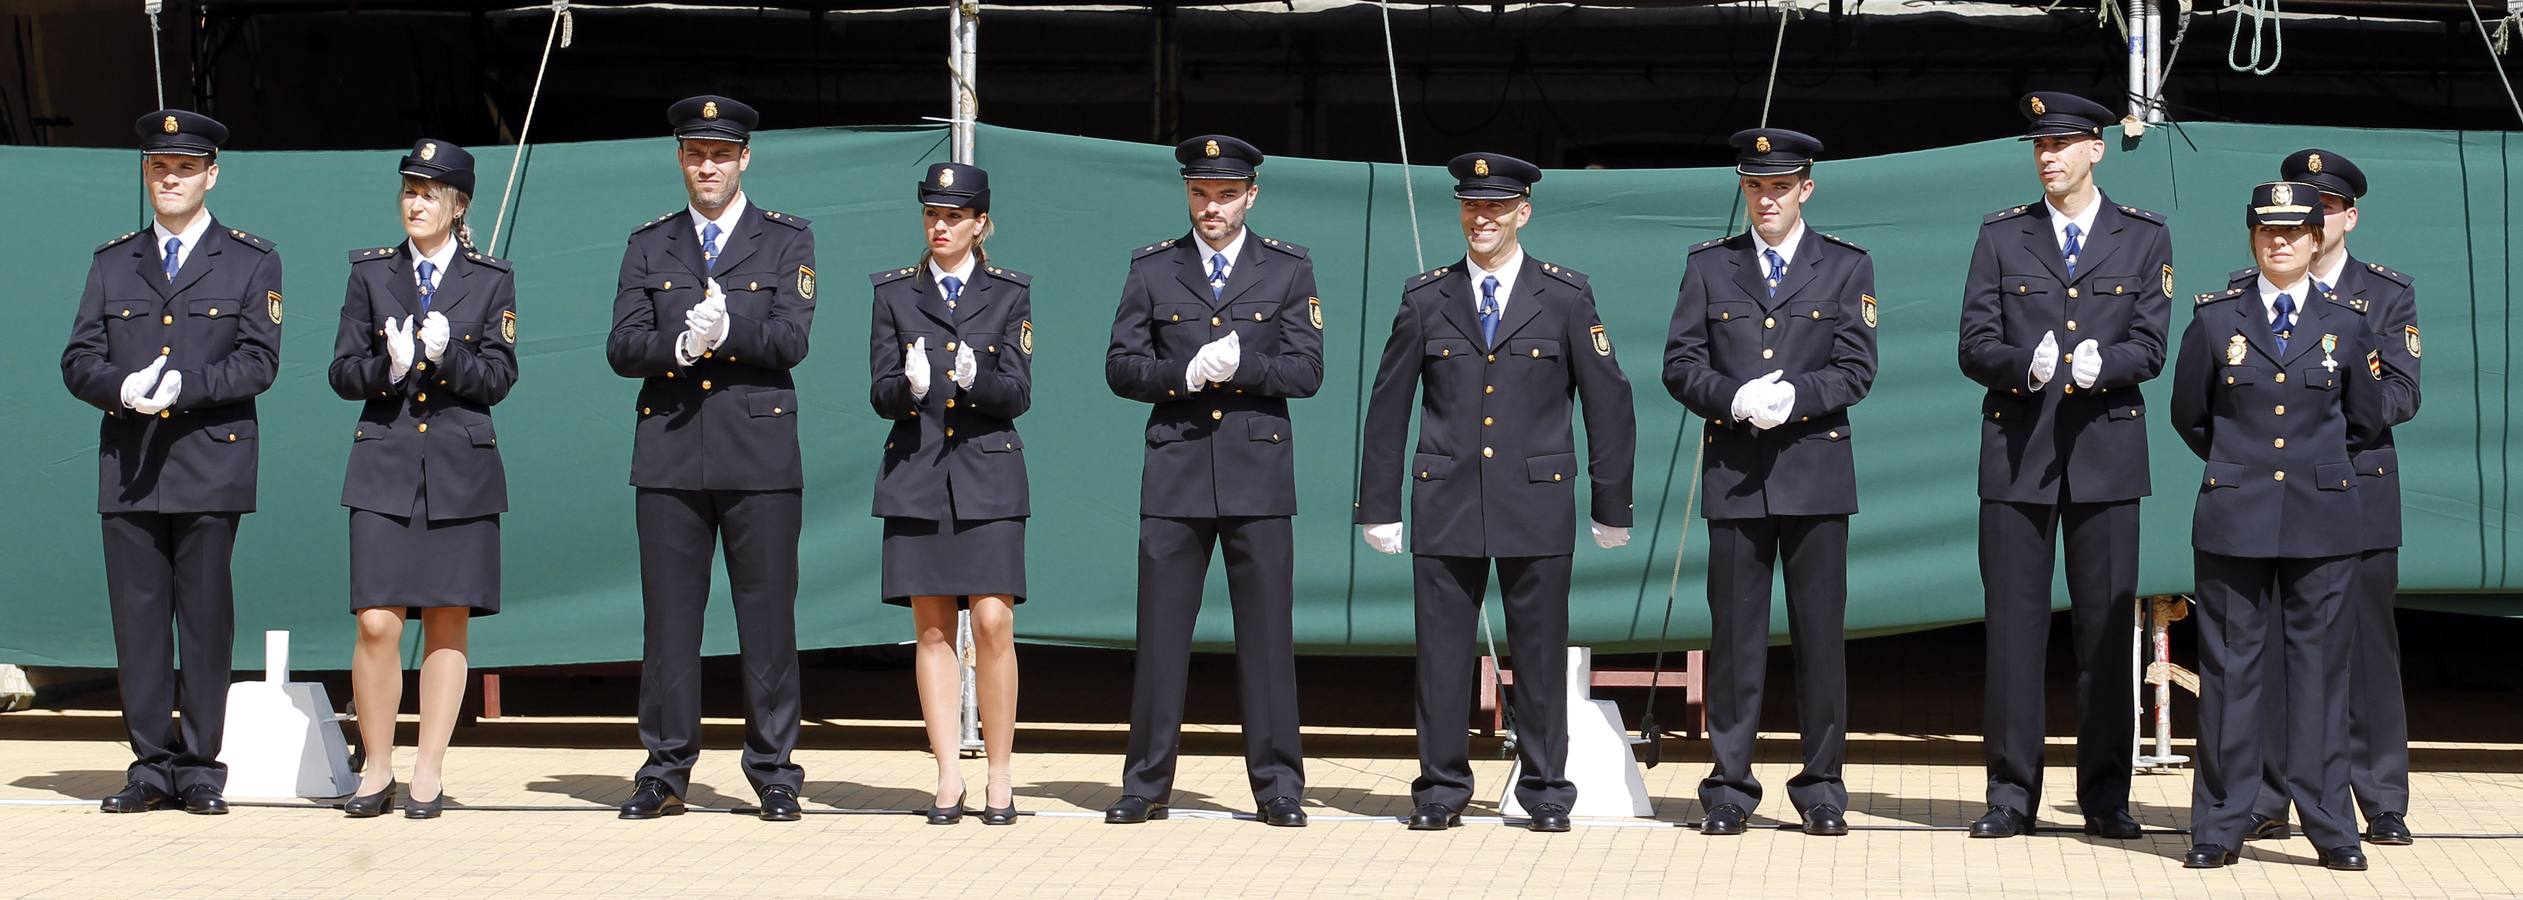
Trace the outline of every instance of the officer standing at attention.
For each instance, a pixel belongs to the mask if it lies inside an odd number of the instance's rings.
[[[2119,118],[2100,105],[2073,95],[2040,91],[2020,100],[2045,197],[1986,216],[1971,259],[1961,318],[1958,356],[1963,373],[1987,389],[1981,415],[1979,558],[1985,598],[1988,668],[1984,697],[1989,810],[1970,826],[1974,838],[2003,838],[2030,833],[2041,791],[2045,735],[2043,701],[2056,547],[2063,542],[2078,672],[2077,795],[2086,834],[2125,841],[2141,834],[2128,809],[2136,681],[2129,670],[2138,557],[2139,500],[2150,492],[2142,384],[2163,367],[2173,274],[2169,233],[2159,213],[2113,203],[2093,182],[2092,169],[2106,153],[2101,130]]]
[[[2280,178],[2317,186],[2324,213],[2323,245],[2311,273],[2315,291],[2366,303],[2366,319],[2378,336],[2386,414],[2383,432],[2355,456],[2364,529],[2372,545],[2359,555],[2347,592],[2347,617],[2355,621],[2356,642],[2349,658],[2348,761],[2351,790],[2367,821],[2365,840],[2380,845],[2408,845],[2415,841],[2406,824],[2409,767],[2406,710],[2401,678],[2400,650],[2394,611],[2402,530],[2399,470],[2391,427],[2413,419],[2419,404],[2420,339],[2411,277],[2387,267],[2352,257],[2345,243],[2361,219],[2357,202],[2369,187],[2364,172],[2342,155],[2316,148],[2298,151],[2281,161]],[[2280,758],[2270,754],[2264,766],[2264,789],[2246,840],[2289,837]],[[2237,271],[2229,287],[2249,287],[2260,271],[2255,267]],[[2264,717],[2273,727],[2287,720],[2282,706],[2269,706]],[[2264,728],[2264,738],[2275,751],[2284,732]]]
[[[222,225],[203,206],[218,179],[217,152],[230,132],[207,115],[161,109],[139,118],[142,182],[154,214],[152,227],[108,241],[96,250],[60,367],[71,394],[105,412],[98,446],[103,547],[125,725],[135,757],[125,788],[101,801],[102,812],[125,813],[177,807],[196,814],[225,814],[226,767],[219,762],[234,631],[231,561],[241,516],[255,509],[258,453],[255,398],[275,381],[283,314],[281,258],[267,239]],[[170,669],[180,645],[182,665]]]
[[[677,102],[668,112],[691,205],[634,229],[624,255],[606,356],[617,375],[641,379],[632,470],[645,616],[645,640],[639,710],[641,739],[650,752],[620,817],[635,820],[680,813],[700,746],[700,646],[714,550],[723,538],[739,636],[747,719],[742,765],[767,821],[796,821],[803,770],[790,760],[801,722],[794,616],[803,480],[792,369],[806,358],[816,290],[813,237],[806,219],[753,206],[740,188],[757,111],[727,97],[703,95]]]
[[[2171,420],[2192,451],[2205,461],[2193,522],[2201,665],[2199,765],[2186,868],[2231,866],[2263,789],[2264,732],[2259,718],[2283,707],[2285,791],[2299,811],[2321,865],[2336,870],[2365,870],[2351,802],[2347,756],[2349,653],[2356,634],[2344,600],[2359,557],[2373,543],[2361,521],[2362,489],[2353,454],[2370,448],[2387,420],[2382,357],[2368,319],[2370,303],[2316,288],[2310,273],[2326,236],[2324,211],[2313,183],[2275,182],[2255,187],[2245,217],[2259,272],[2251,286],[2202,295],[2183,338],[2175,375]],[[2273,652],[2284,656],[2283,678],[2268,661]],[[2265,698],[2269,691],[2284,692],[2282,705]]]
[[[1493,563],[1500,576],[1515,677],[1511,692],[1523,769],[1515,790],[1533,831],[1567,832],[1577,788],[1566,776],[1565,666],[1578,463],[1573,447],[1572,412],[1582,402],[1590,461],[1592,536],[1606,550],[1628,542],[1635,429],[1629,383],[1619,367],[1584,274],[1526,256],[1517,237],[1534,212],[1529,195],[1543,172],[1530,163],[1494,153],[1470,153],[1451,160],[1467,257],[1409,280],[1380,362],[1365,418],[1357,519],[1371,548],[1396,555],[1405,547],[1397,474],[1417,482],[1412,494],[1416,654],[1416,722],[1421,774],[1413,783],[1412,831],[1456,827],[1473,789],[1466,730],[1476,678],[1475,627]],[[1421,411],[1416,453],[1404,456],[1415,394]]]
[[[1807,835],[1845,836],[1848,795],[1841,776],[1847,716],[1844,638],[1849,517],[1858,505],[1848,409],[1867,395],[1876,370],[1874,271],[1867,251],[1841,239],[1809,230],[1800,212],[1816,188],[1810,172],[1822,143],[1794,130],[1758,128],[1733,135],[1750,231],[1693,246],[1679,294],[1664,363],[1664,382],[1673,396],[1706,422],[1703,515],[1709,522],[1708,596],[1712,626],[1709,716],[1715,768],[1700,787],[1706,835],[1740,835],[1763,793],[1751,767],[1767,666],[1773,568],[1784,555],[1805,770],[1787,783]]]
[[[1304,777],[1294,665],[1292,516],[1296,513],[1295,447],[1287,400],[1313,396],[1321,385],[1323,314],[1306,248],[1253,233],[1244,223],[1258,196],[1259,149],[1228,135],[1203,135],[1176,147],[1192,231],[1134,251],[1108,348],[1106,378],[1117,396],[1149,404],[1139,540],[1137,644],[1131,723],[1121,798],[1107,812],[1105,821],[1121,825],[1165,818],[1177,761],[1193,633],[1213,546],[1223,548],[1233,609],[1247,772],[1262,822],[1301,828]]]

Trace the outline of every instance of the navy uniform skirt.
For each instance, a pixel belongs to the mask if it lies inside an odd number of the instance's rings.
[[[475,617],[496,614],[500,606],[501,548],[499,515],[433,522],[427,520],[425,487],[414,500],[412,516],[398,517],[362,509],[350,509],[349,530],[352,613],[376,607],[409,607],[408,618],[418,618],[420,609],[469,607]]]
[[[907,607],[914,596],[949,596],[958,598],[960,608],[969,608],[969,596],[1005,595],[1020,605],[1026,596],[1024,553],[1025,518],[943,522],[905,517],[884,518],[880,582],[885,603]]]

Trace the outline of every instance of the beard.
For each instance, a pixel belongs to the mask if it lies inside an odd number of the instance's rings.
[[[693,206],[712,209],[724,209],[740,190],[740,177],[731,171],[715,182],[705,184],[687,175],[687,191]]]

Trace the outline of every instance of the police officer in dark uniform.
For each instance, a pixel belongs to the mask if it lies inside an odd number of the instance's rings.
[[[1292,516],[1296,513],[1295,447],[1287,400],[1313,396],[1321,385],[1323,312],[1306,248],[1256,234],[1244,222],[1258,196],[1257,171],[1264,154],[1247,142],[1225,135],[1203,135],[1175,148],[1191,217],[1191,233],[1136,249],[1113,325],[1105,374],[1114,393],[1150,405],[1141,504],[1136,658],[1131,723],[1121,798],[1107,810],[1106,821],[1120,825],[1164,818],[1176,767],[1193,632],[1213,547],[1223,549],[1233,607],[1246,765],[1260,820],[1274,826],[1303,827],[1303,768],[1294,664]]]
[[[800,728],[799,683],[794,620],[803,478],[796,418],[800,409],[790,370],[806,358],[816,290],[813,239],[808,220],[752,205],[740,188],[757,112],[727,97],[704,95],[682,100],[668,109],[691,205],[634,229],[623,258],[606,356],[617,374],[641,380],[632,468],[645,614],[639,731],[650,755],[620,816],[633,819],[679,814],[700,747],[700,647],[713,551],[723,536],[739,634],[747,718],[743,765],[767,821],[797,820],[802,771],[790,758]]]
[[[993,229],[988,173],[978,167],[950,162],[930,165],[917,188],[925,241],[917,265],[872,273],[870,401],[877,415],[892,421],[879,466],[872,511],[884,520],[880,581],[884,602],[912,608],[915,630],[915,678],[929,744],[940,770],[937,792],[927,813],[930,824],[951,825],[962,819],[966,789],[959,769],[963,670],[956,651],[957,611],[969,610],[973,635],[974,695],[989,767],[984,824],[1014,825],[1012,758],[1017,690],[1013,608],[1026,598],[1025,532],[1030,506],[1026,464],[1014,420],[1031,408],[1032,331],[1029,275],[990,263],[984,244]]]
[[[1512,694],[1523,767],[1515,791],[1534,831],[1566,832],[1577,789],[1567,777],[1566,643],[1577,480],[1591,476],[1591,532],[1598,546],[1611,549],[1628,541],[1635,431],[1629,383],[1619,367],[1584,274],[1525,255],[1517,234],[1532,216],[1531,189],[1543,172],[1528,162],[1493,153],[1469,153],[1450,161],[1468,253],[1463,260],[1409,280],[1371,392],[1365,420],[1357,520],[1367,543],[1379,552],[1400,553],[1404,545],[1398,473],[1415,482],[1412,497],[1416,650],[1416,720],[1422,774],[1413,783],[1412,830],[1443,830],[1456,826],[1473,789],[1466,730],[1476,678],[1475,627],[1493,563],[1500,577],[1515,675]],[[1574,451],[1571,415],[1581,402],[1590,458],[1582,471]],[[1404,455],[1415,394],[1421,411],[1416,453]]]
[[[103,411],[99,440],[102,535],[124,719],[135,757],[125,788],[101,801],[104,813],[138,812],[179,806],[195,814],[224,814],[225,766],[219,762],[235,620],[230,566],[240,518],[255,508],[258,453],[255,399],[275,379],[283,313],[281,258],[268,240],[218,222],[203,206],[218,177],[217,153],[229,130],[209,117],[181,110],[159,110],[139,118],[142,180],[155,217],[151,227],[97,247],[60,367],[71,394]],[[181,669],[169,667],[180,647]]]
[[[351,668],[365,768],[362,785],[343,806],[348,817],[372,817],[389,812],[394,802],[392,752],[404,685],[403,638],[406,619],[420,619],[426,635],[419,682],[420,740],[407,818],[435,818],[444,807],[442,764],[465,689],[470,619],[500,610],[501,513],[507,510],[507,487],[490,408],[505,399],[517,380],[515,289],[509,263],[474,249],[467,220],[475,178],[473,154],[444,140],[422,139],[397,165],[403,184],[396,206],[406,239],[398,245],[350,250],[351,271],[328,377],[338,397],[363,404],[351,440],[341,502],[349,509],[351,608],[359,623]]]
[[[2283,691],[2285,787],[2325,868],[2365,870],[2352,808],[2346,758],[2349,652],[2356,635],[2344,600],[2360,556],[2373,543],[2361,522],[2363,489],[2353,454],[2369,448],[2387,420],[2382,358],[2368,316],[2371,304],[2316,287],[2310,274],[2323,241],[2325,218],[2316,184],[2277,181],[2254,188],[2246,217],[2259,272],[2251,285],[2200,296],[2183,340],[2175,374],[2172,423],[2205,463],[2193,520],[2201,663],[2200,740],[2187,868],[2232,865],[2262,788],[2264,737],[2259,718],[2277,707],[2263,692]],[[2272,678],[2271,654],[2284,655],[2283,678]]]
[[[2041,91],[2020,100],[2044,193],[2039,201],[1987,215],[1971,258],[1960,325],[1959,356],[1962,372],[1982,385],[1979,555],[1985,598],[1988,670],[1984,694],[1989,811],[1971,825],[1971,837],[2000,838],[2030,833],[2041,790],[2045,734],[2043,704],[2055,550],[2063,542],[2078,672],[2077,795],[2086,834],[2133,840],[2141,831],[2128,810],[2136,686],[2129,670],[2138,558],[2139,499],[2150,493],[2142,384],[2163,369],[2173,274],[2169,233],[2160,214],[2112,202],[2093,182],[2092,170],[2106,152],[2101,130],[2119,118],[2092,100]]]
[[[1673,396],[1706,422],[1703,515],[1710,523],[1708,594],[1712,626],[1708,707],[1715,768],[1700,787],[1706,835],[1740,835],[1763,792],[1751,769],[1767,663],[1773,567],[1784,555],[1805,770],[1787,783],[1808,835],[1845,835],[1848,794],[1841,777],[1847,708],[1843,626],[1846,602],[1848,521],[1858,506],[1848,409],[1867,395],[1876,369],[1874,271],[1865,249],[1806,227],[1801,208],[1814,191],[1811,168],[1823,145],[1811,136],[1783,129],[1755,128],[1733,135],[1750,230],[1692,247],[1665,352],[1664,381]]]
[[[2388,267],[2360,260],[2350,254],[2345,242],[2360,220],[2358,202],[2369,186],[2363,172],[2345,156],[2314,147],[2287,156],[2280,165],[2281,179],[2318,186],[2324,213],[2324,243],[2311,274],[2315,290],[2366,303],[2366,321],[2374,327],[2381,361],[2387,426],[2368,447],[2355,454],[2364,529],[2373,545],[2359,555],[2347,593],[2348,617],[2355,621],[2356,642],[2349,660],[2348,764],[2353,794],[2367,821],[2365,839],[2379,845],[2407,845],[2415,841],[2406,824],[2409,768],[2406,713],[2394,608],[2402,534],[2399,471],[2391,428],[2413,419],[2418,407],[2421,344],[2410,277]],[[2264,789],[2246,839],[2288,838],[2281,760],[2271,753],[2264,767]],[[2283,706],[2270,706],[2263,735],[2272,751],[2281,746]],[[2248,287],[2260,274],[2256,266],[2235,272],[2230,287]]]

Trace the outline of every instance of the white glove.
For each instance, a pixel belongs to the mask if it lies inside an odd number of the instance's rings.
[[[2092,388],[2099,377],[2100,359],[2097,341],[2088,338],[2074,348],[2071,372],[2076,387],[2088,389]]]
[[[151,389],[157,381],[167,362],[167,356],[161,355],[148,366],[127,376],[122,384],[119,394],[119,402],[127,408],[136,408],[137,403],[148,396]]]
[[[931,388],[932,371],[924,336],[915,340],[914,344],[905,351],[904,374],[915,400],[924,400]]]
[[[958,349],[952,373],[952,379],[960,389],[969,390],[972,386],[977,375],[977,362],[969,343],[964,343]]]
[[[701,305],[708,308],[712,317],[706,335],[708,349],[715,349],[722,345],[728,337],[732,319],[727,310],[725,294],[715,279],[708,279],[705,299]]]
[[[1376,551],[1387,554],[1400,554],[1403,550],[1404,524],[1398,523],[1373,524],[1362,526],[1363,537],[1367,545]]]
[[[1629,528],[1624,526],[1611,526],[1590,522],[1592,537],[1600,548],[1611,549],[1623,546],[1630,541]]]
[[[1783,374],[1783,370],[1775,370],[1757,379],[1750,380],[1740,386],[1731,403],[1731,417],[1736,420],[1747,420],[1755,418],[1755,411],[1762,407],[1770,387]]]
[[[385,322],[383,338],[390,362],[390,381],[399,384],[405,377],[415,361],[414,328],[411,316],[407,316],[400,321],[390,318]]]
[[[2035,349],[2029,372],[2032,387],[2039,389],[2055,376],[2057,362],[2060,354],[2055,331],[2046,332],[2040,344]]]
[[[441,361],[447,348],[449,337],[449,323],[442,313],[431,310],[420,324],[418,337],[427,358],[432,364]]]
[[[167,372],[154,393],[148,396],[140,398],[133,404],[133,409],[145,416],[155,415],[174,405],[181,391],[181,372]]]
[[[1230,332],[1228,336],[1218,341],[1213,341],[1211,346],[1218,347],[1212,366],[1214,374],[1212,380],[1221,383],[1231,381],[1240,369],[1240,333]]]
[[[1793,410],[1796,393],[1795,385],[1782,381],[1771,384],[1754,412],[1754,423],[1759,429],[1767,430],[1785,423]]]

